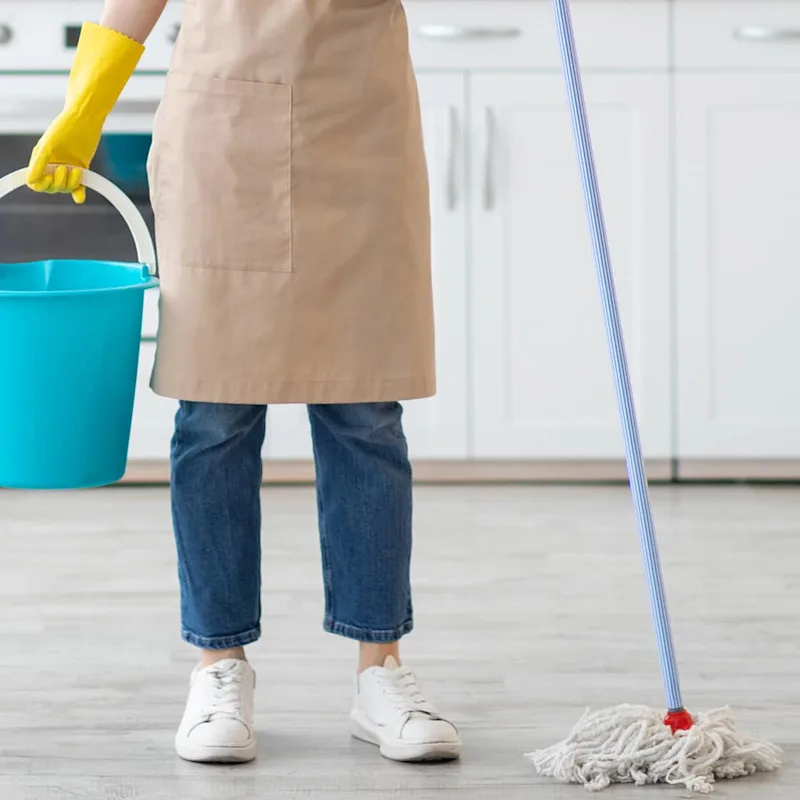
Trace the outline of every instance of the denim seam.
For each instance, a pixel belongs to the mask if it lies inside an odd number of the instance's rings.
[[[333,602],[333,592],[331,586],[332,575],[327,538],[327,526],[325,516],[325,508],[322,487],[318,482],[316,489],[319,512],[318,517],[319,537],[322,566],[323,588],[326,617],[334,615]],[[320,464],[320,454],[312,425],[312,447],[315,463]]]
[[[339,622],[327,616],[324,622],[324,628],[326,632],[366,643],[391,643],[399,640],[413,631],[413,619],[409,618],[396,628],[381,630],[363,628]]]
[[[255,642],[261,637],[261,630],[259,625],[247,631],[237,634],[221,636],[207,637],[201,636],[192,632],[185,628],[182,629],[182,639],[193,646],[206,649],[219,650],[230,649],[247,645]]]

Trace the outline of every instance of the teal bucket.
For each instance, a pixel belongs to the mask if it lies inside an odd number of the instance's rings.
[[[118,481],[125,474],[132,419],[140,348],[144,291],[156,287],[154,250],[146,224],[132,202],[114,186],[101,177],[87,171],[83,184],[100,192],[116,206],[131,228],[141,263],[133,265],[115,262],[54,260],[17,264],[0,264],[0,487],[26,489],[74,489],[104,486]],[[0,197],[24,183],[24,169],[0,180]]]

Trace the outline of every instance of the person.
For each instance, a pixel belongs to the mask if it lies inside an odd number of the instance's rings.
[[[425,699],[414,672],[400,660],[399,642],[414,626],[409,578],[412,543],[412,474],[400,402],[435,393],[428,185],[417,88],[411,62],[405,13],[400,0],[187,0],[161,104],[157,110],[147,168],[155,218],[161,292],[157,356],[150,385],[157,394],[179,400],[171,449],[171,499],[181,598],[182,637],[201,651],[174,744],[181,758],[203,762],[245,762],[256,756],[253,710],[255,676],[243,650],[260,636],[260,519],[261,453],[268,404],[301,403],[308,406],[315,458],[327,631],[359,642],[355,697],[350,718],[352,735],[379,746],[384,757],[401,761],[457,759],[462,745],[455,727]],[[83,203],[82,175],[98,148],[104,122],[138,64],[167,0],[107,0],[100,23],[83,24],[63,108],[32,151],[27,184],[37,192],[69,193]]]

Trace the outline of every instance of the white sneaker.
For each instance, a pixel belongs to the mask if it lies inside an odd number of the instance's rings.
[[[354,707],[350,714],[352,735],[363,741],[378,745],[383,756],[393,760],[406,762],[448,760],[459,758],[461,750],[461,741],[454,725],[440,716],[434,707],[425,700],[418,686],[416,676],[408,667],[400,666],[389,656],[383,666],[368,669],[359,676]]]
[[[175,739],[175,747],[179,756],[187,761],[225,763],[252,761],[256,754],[256,742],[253,724],[253,713],[255,673],[246,660],[226,659],[205,668],[196,667],[191,676],[190,687],[186,708]]]

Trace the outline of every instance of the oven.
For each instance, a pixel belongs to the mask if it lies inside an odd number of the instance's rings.
[[[82,20],[99,20],[103,0],[76,2],[32,0],[0,0],[0,173],[5,174],[26,165],[37,139],[62,108],[70,68]],[[25,261],[56,257],[135,261],[135,250],[126,226],[108,203],[90,191],[84,206],[76,206],[68,196],[48,196],[21,189],[3,200],[0,206],[0,261]],[[181,3],[171,3],[152,36],[138,68],[108,119],[92,169],[116,183],[135,203],[153,231],[153,216],[149,198],[146,165],[155,113],[162,95],[164,82],[178,28]]]
[[[99,21],[104,0],[0,0],[0,173],[5,174],[27,165],[38,138],[61,110],[82,21]],[[89,191],[84,205],[76,206],[69,196],[50,196],[21,189],[0,201],[0,262],[20,262],[53,258],[82,258],[102,260],[136,261],[132,237],[122,219],[106,201]],[[177,36],[183,3],[171,1],[147,43],[144,55],[107,122],[92,169],[114,182],[133,200],[154,234],[153,216],[145,171],[153,124]],[[154,291],[145,294],[140,379],[131,451],[160,452],[167,426],[159,420],[169,415],[149,412],[156,401],[146,392],[147,374],[152,364],[158,324],[158,294]],[[154,418],[161,427],[152,436],[147,427]]]
[[[85,205],[77,207],[68,196],[54,196],[39,194],[22,189],[5,198],[0,209],[0,261],[29,261],[56,257],[135,261],[135,250],[125,223],[108,203],[93,192],[88,192]],[[146,168],[153,118],[162,85],[162,78],[151,77],[134,81],[110,117],[91,168],[115,183],[133,200],[153,231],[153,216],[150,204]],[[26,165],[41,132],[59,112],[66,81],[64,77],[5,77],[0,77],[0,173],[5,174]]]
[[[61,110],[82,21],[99,21],[103,0],[0,0],[0,171],[4,174],[28,165],[32,149],[45,129]],[[57,258],[83,258],[103,260],[136,261],[136,255],[131,236],[118,214],[98,195],[89,191],[85,205],[76,206],[69,196],[49,196],[22,189],[0,200],[0,261],[13,262]],[[145,53],[108,121],[92,169],[113,181],[134,201],[153,232],[153,215],[149,199],[146,165],[154,119],[177,36],[183,3],[171,1],[148,41]],[[153,462],[163,462],[168,456],[175,404],[148,391],[149,376],[154,362],[158,321],[158,293],[146,292],[135,406],[129,453],[132,466]]]

